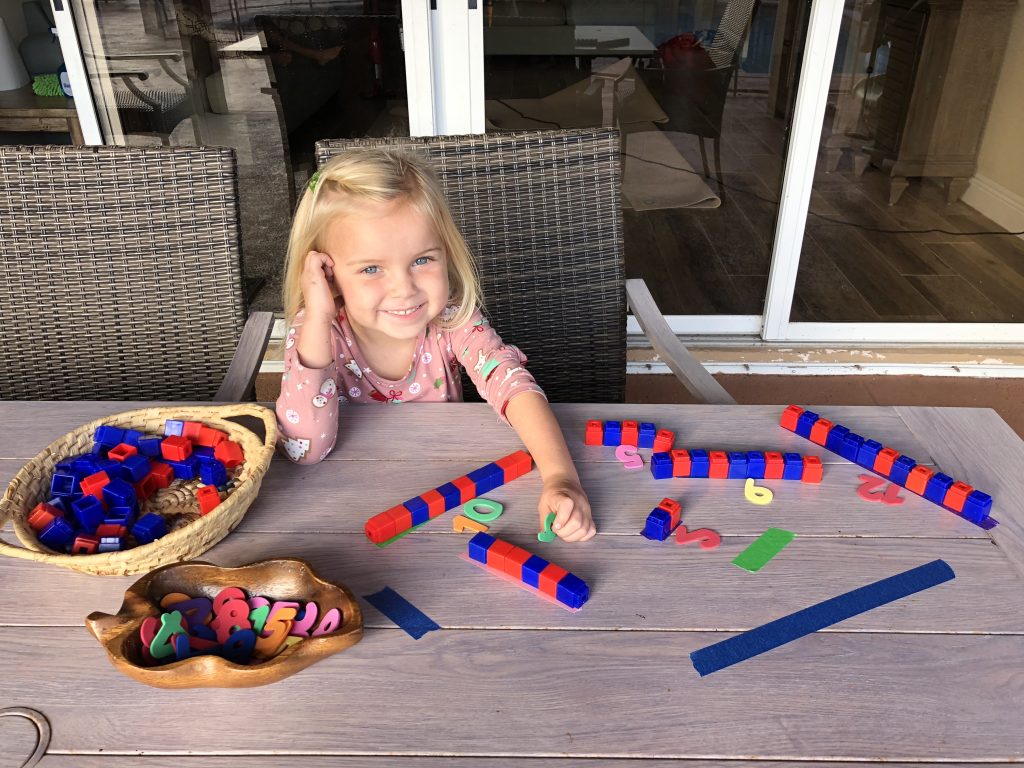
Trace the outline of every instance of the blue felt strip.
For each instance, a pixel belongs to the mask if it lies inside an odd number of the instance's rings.
[[[366,601],[415,639],[419,639],[428,632],[440,629],[439,625],[388,586],[379,592],[363,597]]]
[[[947,563],[940,559],[859,588],[796,612],[690,654],[691,662],[701,677],[778,647],[789,642],[867,611],[953,579],[956,575]]]

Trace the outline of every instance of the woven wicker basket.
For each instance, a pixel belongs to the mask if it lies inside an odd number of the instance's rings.
[[[52,564],[96,575],[126,575],[149,571],[160,566],[191,559],[206,551],[236,527],[257,494],[274,452],[278,433],[275,415],[270,409],[254,404],[241,403],[221,406],[156,407],[125,412],[98,419],[81,426],[52,443],[18,472],[0,501],[0,530],[11,520],[23,548],[0,539],[0,554]],[[156,493],[148,503],[148,511],[195,518],[152,543],[121,551],[89,555],[70,555],[55,553],[40,542],[26,520],[33,506],[49,497],[49,484],[57,462],[67,457],[89,452],[92,448],[95,429],[104,424],[162,435],[167,418],[197,421],[225,432],[241,446],[245,458],[235,478],[237,484],[226,500],[204,517],[199,515],[195,492],[199,482],[177,483]],[[266,435],[263,441],[249,429],[226,419],[241,416],[255,417],[264,422]]]

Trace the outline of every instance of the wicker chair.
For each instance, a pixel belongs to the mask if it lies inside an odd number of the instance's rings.
[[[626,367],[626,299],[655,348],[692,393],[702,402],[727,403],[735,402],[672,334],[642,280],[624,280],[623,231],[620,204],[619,134],[615,129],[596,129],[494,134],[448,137],[329,140],[317,143],[318,165],[347,147],[390,145],[424,152],[435,164],[453,212],[480,266],[486,313],[503,337],[527,353],[530,369],[553,402],[621,402],[624,398]],[[476,390],[463,386],[468,395]]]
[[[255,313],[246,320],[242,286],[234,151],[220,148],[30,147],[0,147],[0,392],[1,399],[240,400],[250,392],[272,325],[272,313]]]

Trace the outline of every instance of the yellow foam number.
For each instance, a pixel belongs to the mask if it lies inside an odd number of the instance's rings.
[[[745,483],[744,490],[746,499],[755,504],[760,505],[766,505],[771,503],[773,499],[773,492],[768,488],[760,486],[756,486],[753,478],[748,478]]]
[[[465,503],[463,507],[463,514],[472,520],[482,523],[488,523],[497,519],[503,513],[503,505],[497,502],[483,498],[476,498]],[[491,511],[485,513],[477,512],[476,508],[483,508]]]
[[[453,519],[453,530],[458,533],[469,531],[474,532],[486,532],[489,526],[471,519],[462,515],[456,515]]]

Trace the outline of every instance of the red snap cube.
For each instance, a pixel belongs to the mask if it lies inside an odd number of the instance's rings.
[[[885,447],[877,454],[873,467],[873,471],[882,475],[888,477],[891,471],[894,461],[900,456],[899,452],[891,448]]]
[[[460,503],[465,503],[476,497],[475,483],[465,475],[452,481],[453,485],[460,489]]]
[[[923,465],[917,465],[908,475],[905,485],[907,489],[919,495],[923,496],[927,485],[934,474],[934,471]]]
[[[944,506],[948,507],[959,514],[963,509],[967,496],[974,490],[973,487],[963,482],[957,481],[949,488],[943,501]]]
[[[192,454],[192,444],[190,440],[181,436],[167,436],[161,442],[161,454],[164,459],[170,461],[184,461]]]
[[[801,482],[817,484],[822,482],[823,474],[823,467],[820,457],[816,456],[803,456],[803,470],[801,478]]]
[[[27,522],[32,529],[38,533],[40,532],[55,519],[63,516],[62,512],[55,507],[44,502],[38,504],[32,509],[27,518]]]
[[[139,499],[148,499],[160,487],[157,480],[153,476],[151,471],[137,483],[133,484],[133,486]]]
[[[515,454],[511,454],[495,461],[498,466],[502,468],[505,483],[511,482],[519,476],[520,460]]]
[[[765,472],[765,479],[782,479],[784,470],[784,460],[781,452],[765,452],[766,467]]]
[[[227,439],[227,434],[222,431],[203,425],[201,425],[198,435],[193,441],[196,444],[205,447],[216,447],[218,444]]]
[[[86,535],[78,535],[72,545],[71,554],[94,554],[99,544],[99,540],[98,536]]]
[[[167,488],[174,479],[174,473],[173,469],[170,465],[160,462],[151,462],[151,470],[148,476],[153,478],[157,489]]]
[[[432,489],[423,493],[420,497],[428,506],[428,513],[430,520],[442,514],[446,511],[445,506],[445,501],[443,495],[435,489]]]
[[[668,498],[664,498],[657,507],[669,513],[671,518],[671,522],[670,527],[673,529],[679,524],[681,515],[681,506],[678,501]]]
[[[511,551],[505,555],[503,571],[518,580],[522,580],[522,568],[524,563],[532,556],[530,552],[518,547],[513,547]]]
[[[657,430],[653,446],[653,452],[669,452],[673,445],[675,436],[673,431],[667,429]]]
[[[789,430],[795,432],[799,417],[805,410],[797,405],[789,405],[784,411],[780,420],[780,425]]]
[[[586,424],[585,439],[585,445],[601,446],[603,442],[603,425],[601,420],[588,420]]]
[[[627,420],[621,422],[621,437],[620,444],[636,447],[638,446],[639,428],[638,422],[633,420]]]
[[[108,457],[115,460],[122,462],[127,458],[134,455],[137,455],[138,451],[137,447],[125,443],[121,443],[108,451]]]
[[[395,526],[395,522],[391,515],[391,509],[374,516],[367,520],[364,526],[364,531],[369,539],[375,543],[382,543],[396,535]]]
[[[506,556],[511,553],[514,548],[512,544],[497,538],[494,543],[487,549],[487,566],[495,570],[504,572],[504,564]]]
[[[538,584],[538,590],[542,593],[557,599],[557,585],[568,572],[564,569],[550,562],[539,575]]]
[[[199,436],[200,432],[204,425],[202,423],[193,421],[185,421],[183,424],[183,428],[181,436],[193,442]]]
[[[517,473],[517,477],[521,477],[526,474],[532,471],[533,467],[533,463],[532,456],[526,451],[521,450],[516,452],[512,455],[517,457],[519,464]]]
[[[102,501],[102,488],[109,484],[110,479],[105,471],[101,471],[88,476],[84,478],[80,481],[80,487],[83,493],[89,495],[93,496]]]
[[[709,478],[726,479],[728,476],[728,457],[726,452],[720,451],[711,451],[709,454],[710,463]]]
[[[244,454],[240,445],[236,442],[229,440],[222,440],[214,447],[214,454],[215,458],[223,463],[228,470],[236,467],[243,463],[244,459]]]
[[[118,524],[105,523],[99,525],[96,530],[96,537],[99,538],[109,537],[122,538],[127,535],[127,531],[126,527]]]
[[[196,492],[196,496],[199,503],[200,511],[202,515],[206,515],[214,509],[220,504],[220,498],[217,489],[213,486],[206,485],[200,488]]]
[[[828,435],[833,426],[832,422],[823,418],[819,418],[812,427],[810,435],[810,440],[815,443],[821,446],[825,446]]]
[[[402,504],[401,504],[386,511],[395,523],[395,531],[393,535],[396,535],[412,528],[413,527],[412,514],[410,510]]]
[[[673,468],[672,477],[689,477],[691,470],[691,460],[687,449],[675,449],[670,452],[673,464]]]

